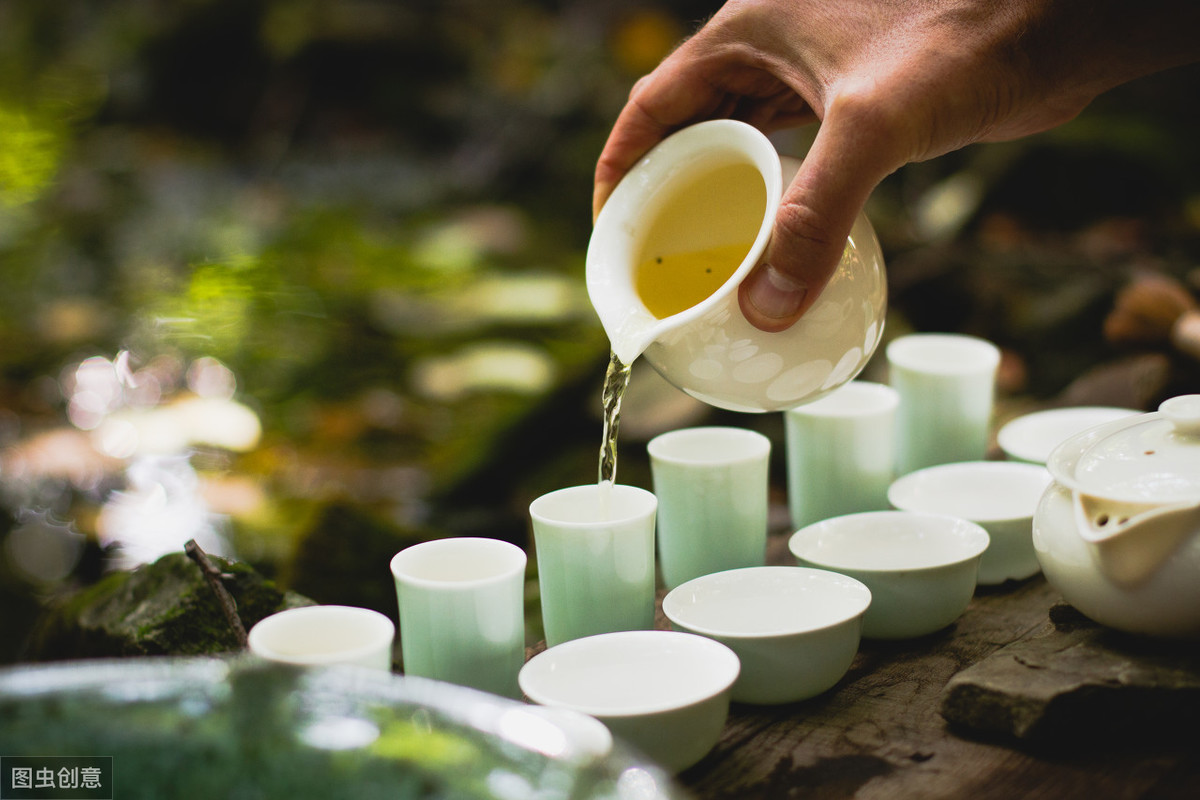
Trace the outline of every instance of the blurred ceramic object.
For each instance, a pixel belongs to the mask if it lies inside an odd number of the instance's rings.
[[[1002,426],[997,433],[997,442],[1009,459],[1044,465],[1055,448],[1070,437],[1101,424],[1141,413],[1135,410],[1114,407],[1092,406],[1081,406],[1049,409],[1026,414],[1013,419]]]
[[[663,612],[677,629],[709,637],[730,647],[742,662],[742,672],[732,692],[735,701],[758,704],[788,703],[813,697],[833,687],[847,672],[859,647],[863,615],[872,601],[871,593],[860,581],[833,572],[790,566],[764,566],[729,570],[698,577],[670,591],[663,600]]]
[[[989,543],[989,535],[980,525],[961,518],[938,514],[900,511],[878,511],[851,514],[827,519],[799,530],[789,538],[789,549],[801,565],[838,572],[862,582],[870,590],[872,601],[863,619],[863,637],[879,639],[902,639],[927,635],[950,625],[965,611],[975,591],[980,560]]]
[[[511,800],[515,797],[568,798],[583,800],[668,800],[685,796],[666,772],[612,739],[597,721],[567,709],[552,711],[450,683],[346,666],[300,668],[250,657],[226,658],[153,657],[29,665],[0,669],[0,753],[8,757],[95,754],[111,758],[111,783],[90,795],[126,798],[252,797],[321,800],[351,795],[357,800],[381,800],[417,796],[473,800]],[[633,770],[640,778],[633,787],[627,777]]]
[[[248,646],[251,652],[267,660],[306,666],[326,666],[336,664],[357,665],[386,671],[391,669],[395,625],[389,617],[372,609],[338,605],[315,605],[284,610],[265,617],[252,627],[248,634]]]
[[[817,301],[795,325],[778,333],[766,333],[748,323],[739,308],[738,287],[764,255],[784,188],[798,169],[799,161],[780,158],[770,141],[751,125],[728,119],[700,122],[669,136],[640,160],[620,182],[597,217],[586,258],[587,290],[617,357],[627,365],[642,356],[671,383],[700,400],[720,408],[752,412],[776,411],[818,398],[857,376],[881,341],[886,307],[886,283],[881,249],[870,222],[861,213],[850,232],[841,263]],[[637,269],[645,259],[743,245],[747,247],[737,269],[715,292],[686,309],[660,318],[650,311],[636,287]]]
[[[896,509],[952,515],[978,523],[989,533],[990,541],[979,565],[978,583],[984,585],[1000,584],[1008,580],[1025,580],[1041,570],[1032,542],[1032,520],[1040,498],[1051,481],[1050,473],[1042,465],[996,461],[969,461],[945,464],[925,468],[897,479],[888,490],[889,501]]]
[[[1193,638],[1200,634],[1200,395],[1184,395],[1164,401],[1157,411],[1103,424],[1070,438],[1053,451],[1047,464],[1055,482],[1040,501],[1034,521],[1034,546],[1048,580],[1083,614],[1102,624],[1131,633]]]
[[[739,673],[738,657],[726,646],[699,636],[674,631],[618,631],[570,640],[539,653],[528,661],[519,675],[520,685],[527,698],[541,705],[585,713],[605,723],[616,738],[627,743],[668,770],[676,773],[701,760],[716,744],[728,715],[731,688]]]

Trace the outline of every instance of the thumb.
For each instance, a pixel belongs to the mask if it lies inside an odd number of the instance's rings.
[[[889,165],[880,152],[866,148],[861,134],[830,115],[822,126],[811,149],[790,185],[785,189],[765,257],[738,288],[741,311],[754,326],[770,333],[790,327],[817,299],[840,263],[852,226],[874,187],[897,165]]]

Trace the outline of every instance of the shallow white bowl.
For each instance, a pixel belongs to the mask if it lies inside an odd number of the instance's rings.
[[[1052,450],[1067,439],[1094,426],[1139,413],[1134,410],[1115,407],[1093,406],[1083,406],[1051,409],[1031,413],[1015,418],[1001,427],[997,434],[997,443],[1010,459],[1045,465]]]
[[[575,639],[550,648],[528,660],[518,676],[522,692],[534,703],[586,713],[605,723],[612,733],[667,769],[679,772],[700,760],[716,743],[727,719],[731,690],[740,670],[738,657],[727,647],[704,637],[672,631],[622,631]]]
[[[1041,569],[1032,544],[1032,519],[1041,497],[1052,481],[1045,466],[1027,463],[994,461],[971,461],[938,465],[913,472],[894,481],[888,491],[889,503],[898,510],[945,514],[977,522],[989,533],[990,543],[980,562],[978,584],[993,585],[1009,580],[1023,580],[1038,573]]]
[[[989,543],[989,535],[980,525],[961,518],[941,514],[901,511],[876,511],[834,517],[802,528],[789,538],[789,549],[802,566],[832,570],[859,580],[871,590],[872,601],[863,618],[863,637],[882,639],[901,639],[926,635],[948,626],[962,614],[974,593],[980,561]]]
[[[768,566],[734,569],[702,576],[680,585],[667,594],[663,602],[664,613],[677,629],[707,636],[730,647],[742,662],[741,674],[733,688],[733,699],[745,703],[768,704],[792,702],[812,697],[833,687],[846,673],[859,647],[863,615],[872,600],[869,589],[859,581],[833,572],[792,566]]]

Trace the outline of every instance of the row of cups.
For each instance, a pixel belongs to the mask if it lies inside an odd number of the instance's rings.
[[[700,760],[720,738],[731,702],[774,704],[802,701],[833,688],[851,666],[863,634],[915,635],[947,625],[961,613],[973,593],[979,556],[987,545],[988,535],[973,523],[939,515],[886,511],[842,516],[829,531],[811,527],[794,534],[789,544],[800,562],[820,566],[757,566],[722,570],[689,580],[665,594],[662,607],[674,630],[653,630],[653,614],[632,624],[605,616],[603,604],[592,605],[595,621],[618,626],[601,633],[582,631],[525,661],[522,592],[525,558],[522,548],[490,538],[457,538],[428,541],[400,552],[391,561],[400,603],[400,633],[406,674],[444,680],[511,697],[522,695],[542,707],[595,720],[606,726],[600,732],[563,717],[573,735],[583,734],[593,755],[607,753],[604,736],[617,737],[668,770],[680,771]],[[344,664],[390,670],[395,627],[390,617],[365,608],[320,605],[290,609],[267,617],[249,630],[250,651],[269,660],[312,666]],[[857,570],[837,565],[857,561]],[[858,554],[875,553],[865,564]]]
[[[888,384],[852,381],[817,400],[785,412],[788,467],[788,496],[793,525],[797,527],[841,514],[888,507],[887,490],[895,477],[939,464],[982,460],[987,452],[1000,350],[991,342],[971,335],[918,333],[898,337],[885,347]]]
[[[613,563],[598,530],[585,525],[576,531],[582,547],[592,553],[593,583],[573,586],[572,603],[591,610],[586,628],[525,661],[523,590],[526,559],[523,549],[499,540],[469,537],[434,540],[408,547],[391,560],[400,607],[400,636],[406,674],[448,681],[511,697],[523,694],[538,705],[599,720],[614,735],[669,770],[680,771],[700,760],[718,740],[732,701],[760,704],[790,703],[813,697],[833,687],[849,669],[863,635],[914,636],[948,625],[962,612],[974,591],[976,568],[989,536],[976,524],[944,515],[884,510],[843,516],[795,532],[788,543],[800,566],[754,566],[720,570],[684,582],[667,593],[661,606],[674,631],[654,630],[652,593],[645,601],[650,613],[607,607],[591,593],[598,587],[619,594],[621,587],[602,578]],[[254,625],[249,634],[251,651],[267,659],[305,665],[351,664],[385,670],[391,667],[395,627],[388,616],[367,609],[338,606],[311,606],[279,612]],[[609,497],[610,513],[620,522],[621,500]]]
[[[707,427],[671,431],[649,442],[654,490],[603,483],[565,488],[541,496],[530,504],[546,650],[526,661],[524,603],[526,552],[514,544],[486,538],[452,538],[423,542],[397,553],[391,563],[399,604],[404,671],[589,715],[666,767],[681,770],[703,757],[718,738],[730,701],[764,704],[796,702],[827,691],[848,671],[862,637],[897,639],[926,635],[949,625],[965,610],[978,584],[1028,577],[1039,570],[1031,541],[1031,518],[1050,475],[1037,463],[984,461],[998,353],[992,344],[968,336],[919,334],[895,340],[888,348],[890,385],[853,381],[814,403],[786,412],[789,504],[796,530],[788,540],[795,566],[765,566],[769,439],[741,428]],[[390,667],[393,627],[389,618],[359,609],[317,607],[278,614],[251,630],[251,649],[278,660],[299,660],[302,647],[322,649],[314,664],[352,650],[360,632],[372,666]],[[661,606],[674,631],[655,630],[656,571],[669,589]],[[291,623],[291,634],[269,637]]]

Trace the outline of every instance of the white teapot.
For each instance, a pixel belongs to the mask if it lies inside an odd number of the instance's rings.
[[[868,219],[860,214],[853,227],[838,268],[818,300],[795,325],[784,331],[769,334],[752,326],[739,311],[738,287],[765,253],[783,190],[799,168],[799,160],[780,157],[767,137],[748,124],[732,120],[713,120],[692,125],[672,134],[641,159],[620,182],[598,216],[587,251],[586,287],[617,358],[628,366],[641,355],[670,382],[691,395],[714,406],[738,411],[761,412],[779,410],[816,399],[854,378],[866,364],[882,337],[886,304],[886,283],[880,246]],[[714,254],[721,254],[723,270],[705,276]],[[647,273],[659,281],[641,282]]]
[[[1067,439],[1051,453],[1047,465],[1055,481],[1041,499],[1032,524],[1035,552],[1049,582],[1079,611],[1101,624],[1127,632],[1178,638],[1200,638],[1200,395],[1182,395],[1162,402],[1157,412],[1133,416],[1095,427]]]

